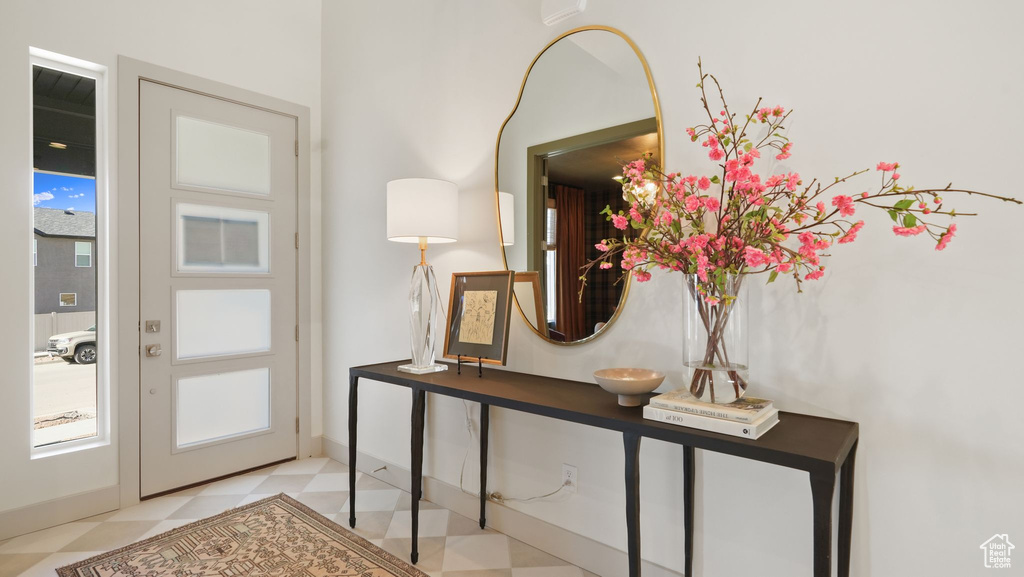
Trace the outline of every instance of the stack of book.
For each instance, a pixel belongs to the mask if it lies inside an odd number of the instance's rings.
[[[657,421],[729,435],[757,439],[777,424],[779,420],[778,411],[771,400],[749,397],[745,397],[728,404],[715,404],[698,401],[685,388],[655,396],[643,410],[644,418]]]

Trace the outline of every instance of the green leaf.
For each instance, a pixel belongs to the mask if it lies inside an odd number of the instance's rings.
[[[905,227],[910,228],[917,226],[917,218],[912,214],[906,214],[903,219],[903,223]]]
[[[746,152],[750,152],[751,148],[752,150],[753,145],[751,142],[747,142],[744,146],[744,151]]]
[[[778,270],[773,270],[775,271],[772,271],[767,282],[771,283],[775,281],[778,275]]]
[[[910,208],[914,204],[914,199],[905,199],[898,202],[894,205],[894,209],[900,211],[904,211]]]
[[[898,222],[898,216],[896,211],[894,210],[889,210],[888,213],[891,218],[894,222]]]
[[[717,175],[710,178],[710,182],[717,184],[721,181]]]
[[[730,144],[732,139],[726,138],[722,140],[722,146],[724,147],[728,147]]]

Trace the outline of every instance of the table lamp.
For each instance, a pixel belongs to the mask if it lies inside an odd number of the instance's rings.
[[[409,178],[387,182],[387,239],[395,242],[418,243],[422,260],[413,270],[409,299],[411,315],[410,319],[411,363],[399,366],[397,370],[417,374],[423,374],[446,370],[448,365],[435,363],[436,310],[438,306],[436,279],[431,266],[426,262],[425,253],[429,243],[445,243],[456,242],[458,235],[458,187],[453,183],[441,180],[420,178]]]

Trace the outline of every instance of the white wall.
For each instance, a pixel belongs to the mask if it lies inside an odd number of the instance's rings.
[[[4,281],[0,286],[0,363],[4,367],[0,390],[0,511],[117,484],[117,442],[110,446],[65,456],[30,461],[28,433],[30,356],[29,267],[31,248],[31,80],[28,48],[32,46],[108,66],[109,167],[111,199],[115,203],[117,190],[116,63],[118,53],[308,106],[311,111],[311,189],[313,220],[313,335],[319,335],[320,135],[320,0],[282,3],[250,0],[156,2],[47,0],[5,0],[0,7],[0,72],[5,80],[0,95],[0,177],[5,192],[0,199],[0,239],[5,249]],[[320,434],[320,350],[318,341],[314,345],[313,435]]]
[[[461,242],[429,250],[444,293],[451,272],[500,268],[492,202],[494,138],[514,102],[524,70],[538,50],[563,30],[588,23],[618,26],[638,43],[651,65],[664,110],[668,169],[697,170],[708,162],[682,131],[702,118],[695,87],[697,56],[722,80],[734,107],[749,106],[760,96],[796,110],[790,133],[796,143],[789,168],[826,179],[885,160],[902,162],[905,182],[941,186],[949,182],[1024,197],[1014,170],[1024,152],[1019,97],[1024,88],[1018,60],[1024,46],[1017,29],[1024,10],[1015,3],[856,2],[718,3],[590,0],[586,13],[550,29],[540,24],[538,1],[430,0],[323,4],[324,208],[325,349],[324,434],[345,443],[348,367],[408,357],[406,293],[415,250],[384,240],[385,182],[413,175],[451,179],[461,188]],[[885,214],[872,214],[859,242],[837,248],[826,278],[799,296],[785,282],[752,291],[753,392],[776,400],[784,408],[861,422],[854,535],[855,575],[980,575],[979,545],[995,532],[1024,535],[1024,505],[1018,497],[1024,462],[1018,409],[1024,402],[1018,362],[1024,311],[1018,293],[1024,277],[1013,226],[1024,209],[975,199],[956,199],[958,211],[982,211],[982,218],[959,220],[961,234],[945,253],[936,253],[926,240],[893,238]],[[810,574],[811,513],[807,475],[728,457],[700,453],[697,571],[709,575]],[[579,466],[580,493],[562,502],[521,505],[524,512],[624,549],[621,440],[614,434],[498,410],[492,419],[492,489],[511,495],[537,495],[557,485],[561,462]],[[680,277],[658,276],[633,291],[620,321],[596,343],[565,349],[542,343],[514,319],[508,363],[515,370],[587,380],[595,368],[628,364],[663,369],[680,382]],[[681,449],[648,440],[642,445],[643,557],[678,570],[682,566]],[[369,382],[361,388],[360,448],[387,460],[408,464],[408,392]],[[456,484],[467,440],[460,401],[430,399],[426,474]],[[873,175],[850,188],[856,193],[874,183]]]

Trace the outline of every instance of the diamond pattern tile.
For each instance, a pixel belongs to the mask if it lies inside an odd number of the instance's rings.
[[[192,498],[182,506],[166,517],[166,519],[200,519],[214,515],[237,506],[243,497],[242,495],[227,495],[205,496],[200,495]]]
[[[100,523],[92,522],[77,522],[57,526],[14,538],[5,542],[0,548],[0,555],[9,554],[53,553],[95,528]]]
[[[99,524],[60,550],[64,552],[107,551],[119,548],[137,541],[147,532],[159,522],[157,521],[108,521]]]
[[[444,561],[442,571],[460,571],[490,569],[511,567],[508,544],[509,540],[506,536],[498,534],[485,535],[451,536],[446,539]]]
[[[270,476],[254,488],[251,492],[261,494],[275,494],[283,492],[301,492],[314,478],[314,474],[276,474]]]
[[[342,507],[348,500],[348,491],[334,491],[332,492],[306,492],[300,493],[294,498],[312,509],[325,516],[330,517],[340,512]]]
[[[170,530],[187,523],[282,492],[288,494],[348,529],[349,502],[347,466],[329,459],[307,459],[266,468],[155,499],[127,508],[0,542],[0,577],[53,577],[57,568]],[[480,529],[477,520],[464,517],[427,501],[420,501],[419,568],[431,577],[597,577],[549,554],[489,529]],[[412,544],[409,538],[411,498],[409,494],[368,475],[360,475],[357,481],[356,509],[358,521],[354,532],[403,559],[407,559]]]

